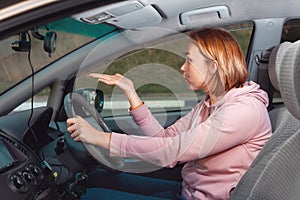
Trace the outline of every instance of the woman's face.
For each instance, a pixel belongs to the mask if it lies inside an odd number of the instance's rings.
[[[193,42],[189,42],[188,48],[186,54],[186,60],[184,64],[182,65],[181,70],[183,74],[184,77],[189,84],[191,89],[194,90],[202,90],[207,93],[206,82],[208,74],[207,72],[208,66],[207,62],[207,58],[204,57],[200,51],[197,45],[196,46]]]

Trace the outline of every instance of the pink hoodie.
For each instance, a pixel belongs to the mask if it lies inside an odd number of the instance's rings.
[[[266,93],[259,88],[259,85],[253,82],[246,82],[242,88],[236,88],[232,89],[221,99],[213,105],[210,105],[208,97],[198,104],[193,110],[170,126],[164,129],[153,116],[149,110],[145,105],[130,112],[136,122],[141,128],[146,136],[134,136],[130,135],[113,133],[111,137],[110,150],[112,156],[135,158],[139,159],[165,167],[172,167],[179,163],[186,162],[182,170],[182,196],[187,199],[228,199],[230,195],[230,191],[234,188],[253,160],[262,148],[271,135],[271,125],[266,107],[268,104],[268,98]]]

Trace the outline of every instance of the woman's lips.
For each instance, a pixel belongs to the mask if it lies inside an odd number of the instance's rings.
[[[190,83],[187,76],[184,74],[183,75],[184,80],[185,79],[188,84],[190,84]]]

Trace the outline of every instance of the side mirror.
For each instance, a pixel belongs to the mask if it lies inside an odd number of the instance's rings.
[[[104,101],[103,92],[101,90],[88,88],[83,88],[81,89],[75,90],[74,92],[78,93],[84,97],[90,104],[94,106],[99,113],[101,113],[103,109],[104,105]]]

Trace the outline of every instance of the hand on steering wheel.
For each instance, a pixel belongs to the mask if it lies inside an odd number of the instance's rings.
[[[76,111],[81,110],[87,111],[93,118],[94,122],[90,121],[88,126],[87,124],[88,130],[86,131],[92,131],[94,135],[97,134],[97,130],[109,133],[111,133],[111,131],[108,127],[99,113],[83,96],[76,92],[67,94],[64,101],[64,105],[68,118],[72,118],[76,116]],[[114,173],[118,173],[124,166],[123,159],[119,158],[110,158],[108,150],[95,145],[96,143],[91,142],[93,138],[80,138],[78,134],[79,134],[78,130],[72,133],[76,141],[81,141],[83,145],[90,155],[97,161],[101,164],[109,171]],[[84,120],[79,118],[80,123],[89,123]],[[92,137],[92,133],[88,136]],[[94,142],[97,138],[101,139],[98,137],[94,139]],[[89,124],[94,124],[94,128],[92,125]]]
[[[97,146],[103,147],[107,149],[109,149],[110,137],[111,134],[106,132],[100,132],[95,128],[91,125],[84,119],[80,116],[76,116],[76,117],[67,119],[67,124],[68,126],[67,131],[71,133],[71,137],[77,142],[82,142],[90,144]]]

